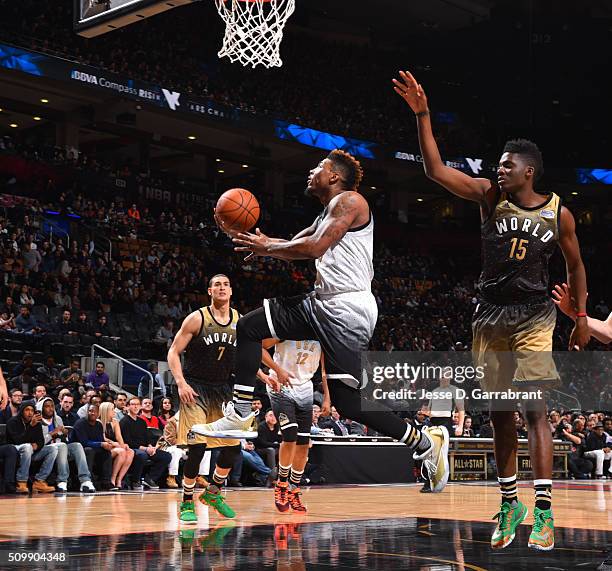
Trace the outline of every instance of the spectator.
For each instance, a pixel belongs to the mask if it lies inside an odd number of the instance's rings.
[[[514,417],[517,434],[518,438],[527,438],[527,432],[524,418],[522,413],[518,411],[514,411]]]
[[[93,475],[100,473],[100,488],[108,491],[111,487],[110,481],[112,466],[111,448],[113,448],[112,444],[106,441],[104,437],[102,424],[98,422],[99,414],[99,407],[95,404],[89,404],[87,412],[87,418],[80,418],[75,424],[73,428],[70,432],[69,439],[70,443],[80,443],[84,450],[89,472]],[[100,471],[95,471],[97,467]]]
[[[25,284],[21,286],[19,302],[21,306],[29,307],[27,308],[31,309],[35,304],[35,299],[31,296],[29,286]]]
[[[99,337],[112,337],[112,333],[110,328],[108,324],[108,320],[105,315],[101,315],[98,319],[97,323],[93,328],[93,332],[94,336]]]
[[[319,405],[315,403],[313,406],[313,413],[311,429],[311,435],[315,435],[320,434],[324,432],[330,432],[319,425],[319,421],[321,413],[321,409]]]
[[[140,457],[139,471],[137,467],[134,471],[139,483],[145,463],[149,460],[152,464],[149,473],[142,481],[145,486],[152,489],[159,489],[157,482],[161,477],[172,459],[171,455],[162,450],[159,450],[150,444],[147,432],[147,426],[144,420],[138,416],[141,406],[140,398],[134,397],[128,400],[127,409],[127,415],[121,420],[120,425],[124,440],[135,453],[135,459]]]
[[[81,335],[90,335],[93,333],[91,324],[87,315],[87,311],[81,310],[79,313],[77,321],[74,325],[74,330]]]
[[[276,418],[272,410],[268,410],[265,415],[264,421],[259,424],[257,438],[254,443],[256,452],[261,456],[267,466],[272,470],[276,468],[276,457],[280,445],[279,430]]]
[[[9,315],[9,312],[3,311],[0,315],[0,331],[11,331],[17,328],[16,327],[15,320],[13,316]]]
[[[366,429],[364,425],[354,421],[350,419],[345,419],[344,424],[347,430],[349,435],[358,436],[365,436],[366,432]]]
[[[132,204],[132,205],[128,210],[128,216],[133,219],[140,222],[141,218],[140,212],[138,209],[136,204]]]
[[[37,402],[41,399],[47,396],[47,393],[46,386],[42,384],[37,384],[35,387],[33,397],[34,397],[34,401]]]
[[[16,447],[12,444],[2,444],[0,447],[0,460],[3,464],[3,478],[0,487],[0,492],[3,493],[12,494],[16,492],[16,473],[18,453]]]
[[[141,402],[141,410],[140,417],[144,420],[146,424],[148,429],[162,430],[159,418],[153,414],[153,404],[152,400],[148,398],[144,398]]]
[[[115,417],[115,408],[113,403],[106,402],[101,404],[100,409],[100,421],[103,427],[105,437],[106,441],[112,444],[111,454],[113,459],[113,466],[111,476],[111,490],[120,490],[123,486],[123,480],[133,461],[134,457],[134,452],[123,440],[119,423]]]
[[[117,393],[114,403],[115,405],[115,417],[119,423],[127,413],[125,409],[127,404],[127,394],[122,392]]]
[[[89,412],[89,405],[92,404],[99,406],[101,404],[102,400],[98,393],[93,388],[85,392],[84,399],[84,403],[77,411],[77,416],[80,418],[88,418]]]
[[[67,492],[69,474],[69,460],[74,461],[77,469],[81,493],[95,493],[95,489],[92,483],[83,447],[79,442],[66,443],[66,439],[69,429],[64,426],[61,418],[56,414],[53,400],[49,397],[45,397],[36,404],[36,410],[40,412],[42,417],[41,422],[45,445],[57,448],[57,456],[56,460],[57,474],[56,490],[63,494]]]
[[[65,309],[62,313],[62,316],[57,321],[55,325],[55,332],[62,335],[77,335],[77,333],[74,322],[72,320],[72,314],[69,309]]]
[[[162,376],[158,371],[158,366],[156,362],[153,362],[149,364],[148,368],[154,380],[153,387],[153,401],[158,400],[166,396],[167,390]],[[140,379],[138,387],[138,397],[142,398],[149,396],[150,384],[150,377],[146,375]]]
[[[156,343],[166,348],[169,348],[173,340],[175,335],[174,326],[174,320],[169,318],[164,320],[164,324],[157,330],[155,337],[153,340]]]
[[[30,354],[26,354],[22,357],[22,361],[14,367],[11,376],[16,377],[22,374],[24,370],[33,370],[33,356]]]
[[[261,486],[271,486],[273,477],[276,473],[276,468],[272,469],[264,463],[263,459],[256,450],[253,442],[241,440],[241,452],[243,464],[242,472],[247,467],[253,473],[255,481]],[[232,472],[233,479],[229,483],[235,486],[239,481],[239,477]]]
[[[74,405],[74,398],[72,394],[68,393],[63,395],[60,400],[59,410],[57,410],[57,414],[62,421],[63,425],[68,428],[73,428],[76,423],[79,419],[79,417],[76,412],[73,411]]]
[[[251,410],[253,411],[258,410],[256,411],[261,411],[263,407],[262,399],[258,397],[254,397],[251,403]]]
[[[595,474],[596,478],[603,479],[603,466],[605,460],[612,460],[612,450],[607,443],[607,437],[604,431],[603,423],[598,422],[586,438],[585,445],[585,450],[584,457],[595,460]],[[609,468],[609,472],[612,476],[612,462]]]
[[[585,436],[576,428],[580,429],[585,425],[577,418],[573,425],[563,420],[557,428],[555,437],[570,443],[571,448],[567,458],[569,471],[571,476],[577,479],[588,479],[594,467],[594,463],[584,457],[584,448]]]
[[[14,301],[12,296],[8,296],[5,301],[5,305],[1,310],[9,316],[9,317],[16,318],[20,311],[16,303]]]
[[[84,387],[85,382],[82,370],[80,368],[80,363],[78,358],[72,358],[68,367],[61,370],[59,376],[62,386],[68,388],[72,392],[76,394],[85,390]]]
[[[50,355],[46,357],[45,364],[37,369],[37,373],[38,379],[40,383],[50,387],[57,385],[60,380],[60,370],[56,365],[55,360],[53,356]]]
[[[472,417],[468,415],[464,417],[463,432],[462,436],[465,437],[472,438],[475,436],[474,431],[472,427]]]
[[[86,379],[86,384],[92,387],[97,390],[106,390],[110,382],[109,375],[105,371],[105,365],[102,361],[98,361],[95,367],[95,371],[90,372]]]
[[[478,434],[478,437],[483,438],[493,438],[493,428],[491,420],[487,416],[483,421]]]
[[[349,433],[347,428],[341,419],[340,415],[335,407],[331,405],[331,414],[328,420],[324,421],[320,428],[327,428],[332,430],[336,436],[348,436]]]
[[[172,402],[170,398],[164,397],[161,402],[158,411],[158,416],[160,423],[161,428],[164,429],[167,423],[175,414],[172,406]]]
[[[7,423],[6,430],[8,443],[15,445],[19,456],[19,466],[16,476],[16,493],[27,494],[29,491],[27,486],[31,461],[43,461],[36,475],[32,488],[32,492],[51,493],[56,490],[45,481],[52,471],[57,455],[57,449],[44,445],[44,437],[41,423],[42,415],[35,411],[34,403],[28,402],[22,403],[18,415],[11,418]]]
[[[30,314],[30,310],[28,306],[23,305],[20,309],[20,312],[15,321],[16,329],[18,332],[30,334],[36,334],[41,332],[42,330],[38,325],[36,318]]]
[[[8,420],[18,414],[23,400],[23,391],[19,388],[12,388],[9,393],[10,397],[8,405],[5,409],[0,411],[0,424],[7,424]]]

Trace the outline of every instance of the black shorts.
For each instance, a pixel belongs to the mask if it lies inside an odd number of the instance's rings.
[[[303,340],[316,339],[320,342],[325,358],[325,367],[329,381],[337,379],[354,388],[360,388],[362,377],[362,353],[368,350],[369,343],[375,328],[377,317],[376,301],[371,292],[361,291],[338,294],[331,297],[320,297],[313,292],[307,295],[264,300],[264,309],[268,326],[273,337],[280,339]]]
[[[297,427],[298,437],[309,438],[312,421],[312,401],[308,407],[305,403],[299,403],[286,393],[282,392],[270,392],[269,395],[272,409],[278,421],[282,435],[284,430],[293,427]]]

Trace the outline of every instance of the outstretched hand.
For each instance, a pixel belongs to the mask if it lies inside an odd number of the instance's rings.
[[[213,210],[214,219],[219,229],[227,235],[228,237],[233,238],[238,235],[238,230],[233,230],[226,225],[217,215],[215,210]]]
[[[553,301],[562,312],[573,320],[576,320],[575,301],[572,297],[570,289],[567,283],[563,283],[562,285],[555,285],[553,292],[552,290]]]
[[[400,80],[393,78],[394,91],[400,95],[408,104],[415,114],[429,111],[428,110],[428,105],[426,96],[422,86],[418,83],[412,74],[408,71],[399,71]]]

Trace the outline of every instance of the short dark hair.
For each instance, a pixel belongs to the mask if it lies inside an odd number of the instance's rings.
[[[213,275],[211,278],[210,278],[208,287],[212,287],[212,284],[215,278],[222,277],[224,277],[228,279],[229,281],[229,277],[226,275],[221,273]]]
[[[22,389],[16,388],[17,387],[10,389],[10,396],[12,396],[17,392],[21,392],[23,397],[23,393]]]
[[[104,367],[105,367],[105,366],[104,362],[100,361],[98,361],[97,363],[96,361],[96,366],[101,365]]]
[[[542,155],[540,150],[535,143],[526,139],[520,138],[507,141],[502,152],[515,153],[521,155],[534,169],[534,182],[538,182],[541,178],[544,172]]]
[[[127,398],[127,394],[124,392],[119,392],[117,393],[115,398],[118,398],[119,396],[123,396]]]
[[[345,188],[349,190],[357,190],[363,177],[363,170],[358,160],[347,152],[339,149],[336,149],[331,151],[327,157],[333,164],[334,168],[342,178]]]

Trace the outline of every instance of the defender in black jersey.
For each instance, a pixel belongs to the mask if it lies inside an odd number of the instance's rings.
[[[432,130],[426,96],[422,87],[409,72],[400,72],[400,80],[394,79],[394,89],[409,105],[416,115],[420,145],[427,176],[458,196],[476,202],[480,205],[483,267],[479,283],[480,301],[473,318],[473,355],[477,365],[486,365],[485,388],[502,391],[514,385],[553,385],[559,378],[550,353],[556,313],[548,292],[548,262],[553,251],[559,244],[567,263],[568,282],[575,297],[578,318],[569,343],[570,349],[583,347],[590,341],[586,318],[586,277],[575,232],[574,218],[554,193],[544,195],[534,192],[534,185],[543,170],[541,154],[535,143],[522,139],[507,142],[499,163],[497,184],[485,178],[473,178],[446,165],[441,159]],[[490,541],[493,548],[504,548],[514,539],[516,527],[527,517],[527,508],[518,500],[516,482],[516,453],[518,445],[513,406],[492,406],[491,414],[495,435],[495,454],[502,497],[497,526]],[[545,402],[528,402],[526,413],[529,430],[529,447],[534,475],[535,495],[534,526],[527,546],[541,551],[554,548],[554,524],[551,507],[552,469],[552,437],[547,419]]]
[[[192,430],[195,425],[202,425],[224,417],[223,403],[232,403],[232,398],[240,399],[240,385],[234,385],[234,377],[236,342],[236,325],[240,316],[230,305],[232,290],[228,276],[220,274],[211,278],[208,291],[212,304],[191,313],[184,321],[168,353],[168,362],[174,376],[180,396],[178,419],[177,446],[187,446],[188,457],[184,467],[183,488],[183,500],[180,506],[180,520],[185,523],[197,523],[193,498],[198,469],[206,448],[222,447],[210,485],[200,497],[201,501],[215,508],[218,512],[227,517],[234,517],[235,513],[225,502],[220,489],[227,477],[240,450],[239,436],[235,439],[221,439],[203,436]],[[267,351],[262,351],[262,359],[284,379],[287,375],[286,371],[276,365]],[[259,370],[258,376],[265,382],[277,387],[278,383],[272,381]],[[183,366],[179,356],[185,351]]]

